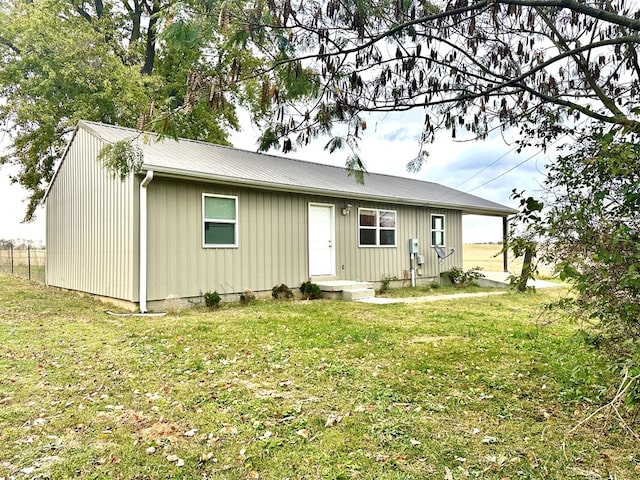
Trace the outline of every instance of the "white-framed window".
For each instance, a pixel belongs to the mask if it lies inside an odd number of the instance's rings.
[[[218,195],[203,193],[202,200],[203,236],[203,248],[225,248],[238,246],[238,198],[234,196]]]
[[[431,217],[431,246],[445,246],[445,216],[433,214]]]
[[[396,211],[390,210],[363,208],[358,209],[359,247],[396,247],[396,235],[397,215]]]

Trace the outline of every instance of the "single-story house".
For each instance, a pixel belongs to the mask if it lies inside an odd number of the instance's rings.
[[[417,284],[432,282],[439,272],[462,264],[462,215],[477,214],[506,218],[516,210],[434,183],[380,174],[366,174],[364,185],[358,183],[341,168],[189,140],[149,140],[135,130],[91,122],[80,121],[45,194],[47,251],[46,284],[120,301],[143,311],[160,308],[169,295],[198,302],[205,292],[215,291],[232,299],[242,291],[266,292],[283,283],[294,289],[304,281],[347,280],[378,282],[385,278],[411,279]],[[97,157],[104,145],[130,138],[142,149],[144,157],[140,172],[122,180],[104,167]],[[437,251],[450,255],[439,263]]]

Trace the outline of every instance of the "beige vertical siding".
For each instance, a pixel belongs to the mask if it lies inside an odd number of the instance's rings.
[[[100,140],[79,128],[56,176],[46,200],[47,263],[46,270],[47,284],[130,301],[136,301],[134,268],[137,257],[137,247],[134,243],[134,225],[133,178],[122,181],[114,178],[95,160],[102,145]]]
[[[337,271],[340,279],[355,279],[367,281],[378,281],[385,277],[405,278],[410,267],[409,246],[409,238],[419,238],[419,253],[425,257],[425,264],[418,272],[418,277],[431,278],[437,275],[437,258],[431,244],[430,214],[445,214],[445,235],[447,251],[452,246],[456,252],[443,262],[442,272],[454,266],[462,266],[462,217],[460,211],[450,210],[438,210],[421,207],[384,204],[378,203],[351,201],[338,203],[336,227],[337,235]],[[397,214],[396,247],[358,247],[358,208],[370,208],[396,210]],[[341,209],[347,203],[353,205],[350,215],[342,216]]]
[[[148,300],[161,300],[170,295],[193,297],[209,290],[229,294],[249,289],[256,291],[270,290],[274,285],[283,283],[295,288],[308,278],[308,204],[312,202],[335,205],[336,253],[336,277],[340,279],[378,281],[387,275],[402,278],[409,265],[408,239],[416,236],[420,242],[420,253],[425,256],[426,264],[418,273],[425,278],[436,276],[436,256],[430,245],[430,213],[443,213],[446,217],[445,223],[447,247],[453,246],[457,251],[442,265],[443,271],[454,265],[462,266],[462,224],[460,212],[348,200],[280,192],[273,192],[211,184],[173,180],[156,176],[148,187],[149,221]],[[203,193],[238,196],[238,248],[202,248],[202,197]],[[358,207],[390,209],[397,211],[397,247],[358,247]],[[342,208],[348,203],[353,205],[350,215],[342,215]]]
[[[417,237],[426,263],[418,272],[418,279],[432,279],[438,271],[437,257],[431,246],[431,214],[445,214],[446,252],[452,247],[456,250],[441,266],[441,272],[462,264],[462,216],[460,211],[438,209],[271,191],[165,178],[157,175],[148,186],[148,301],[161,300],[170,295],[194,297],[208,291],[231,294],[246,290],[267,291],[280,282],[295,288],[308,278],[308,208],[310,202],[335,205],[335,231],[336,279],[378,281],[385,277],[403,278],[409,269],[408,240]],[[47,197],[47,282],[52,285],[135,302],[139,301],[138,200],[140,178],[115,179],[95,160],[103,142],[80,128],[70,147]],[[238,248],[202,248],[202,193],[238,196]],[[358,247],[358,208],[388,209],[397,211],[396,247]],[[348,204],[352,204],[351,213],[342,216],[342,209]]]
[[[300,195],[231,188],[225,186],[173,181],[157,177],[148,187],[149,221],[148,300],[161,300],[172,294],[182,297],[198,296],[202,292],[215,290],[221,293],[235,293],[248,289],[256,291],[269,290],[276,284],[284,283],[294,288],[307,278],[306,217],[307,199]],[[202,197],[203,193],[238,196],[238,248],[202,248]]]

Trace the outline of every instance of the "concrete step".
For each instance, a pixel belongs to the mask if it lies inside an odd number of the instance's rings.
[[[327,292],[340,292],[346,289],[359,288],[370,288],[371,286],[368,282],[364,282],[347,280],[333,280],[329,281],[322,281],[314,282],[319,286],[322,291]]]
[[[349,288],[351,289],[346,289],[342,291],[342,299],[345,301],[353,301],[371,298],[375,297],[375,290],[372,288]]]
[[[363,298],[370,298],[375,297],[375,291],[370,284],[366,282],[343,280],[334,280],[330,281],[320,281],[316,282],[322,292],[322,297],[326,299],[341,299],[347,301],[352,301]]]

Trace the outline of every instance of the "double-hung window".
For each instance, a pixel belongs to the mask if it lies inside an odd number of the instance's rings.
[[[203,202],[202,206],[203,218],[203,247],[212,248],[238,247],[238,197],[221,195],[203,194]]]
[[[359,208],[358,212],[359,220],[359,246],[374,246],[387,247],[396,246],[396,211],[388,210]]]
[[[445,246],[445,215],[431,215],[431,242],[432,246]]]

